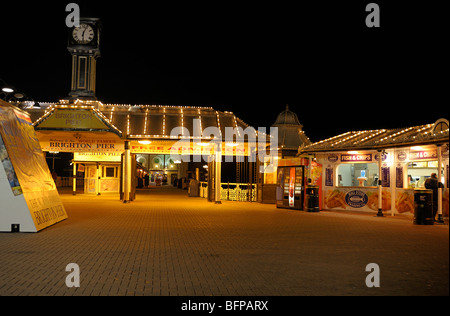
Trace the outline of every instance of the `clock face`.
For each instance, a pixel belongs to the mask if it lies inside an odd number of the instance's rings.
[[[94,39],[95,35],[94,29],[90,25],[86,24],[82,24],[78,27],[74,29],[72,34],[75,41],[80,44],[87,44],[91,42]]]

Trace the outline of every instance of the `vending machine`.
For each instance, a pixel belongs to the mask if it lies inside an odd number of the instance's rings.
[[[278,167],[277,182],[277,208],[285,208],[290,209],[303,210],[304,206],[304,193],[305,187],[304,166],[290,166],[288,167]]]

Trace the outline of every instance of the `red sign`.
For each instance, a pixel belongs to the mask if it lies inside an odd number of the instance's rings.
[[[342,154],[341,157],[341,162],[355,162],[368,161],[372,161],[372,154]]]
[[[437,159],[437,150],[432,150],[434,151],[424,151],[410,152],[410,160],[427,159]]]

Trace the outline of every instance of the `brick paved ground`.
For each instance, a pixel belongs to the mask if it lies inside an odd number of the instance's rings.
[[[277,209],[272,205],[229,202],[216,206],[203,199],[186,197],[186,191],[154,189],[138,195],[138,201],[128,205],[121,204],[116,197],[106,196],[99,197],[62,195],[69,219],[37,234],[0,234],[0,295],[94,295],[209,296],[292,296],[315,295],[449,295],[449,225],[420,226],[413,225],[411,220],[387,217],[382,219],[365,215],[354,215],[332,212],[310,213]],[[381,288],[366,288],[365,281],[367,274],[365,268],[368,263],[377,263],[381,270]],[[81,270],[81,287],[69,289],[65,284],[67,273],[64,268],[70,263],[77,263]]]

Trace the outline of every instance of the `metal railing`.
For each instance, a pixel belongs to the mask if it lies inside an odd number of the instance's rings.
[[[73,187],[73,177],[58,177],[55,183],[57,187]],[[83,187],[84,185],[84,178],[77,178],[77,187]]]
[[[221,183],[221,200],[230,201],[246,201],[257,202],[257,184],[237,183]],[[200,197],[204,198],[208,197],[208,182],[200,182]]]

